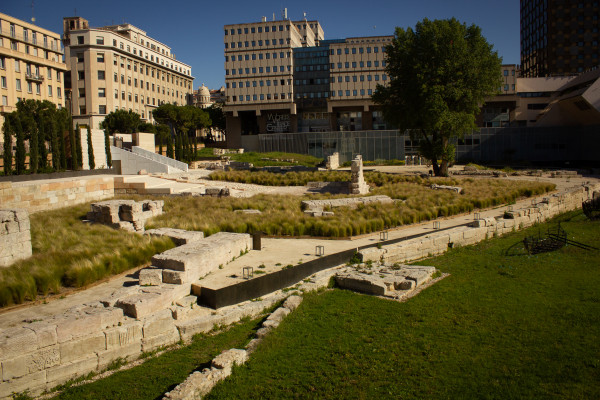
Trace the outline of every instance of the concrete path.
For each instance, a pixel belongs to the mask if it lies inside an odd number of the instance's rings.
[[[243,266],[252,266],[257,271],[271,272],[290,264],[294,265],[316,258],[315,248],[318,244],[324,246],[326,255],[340,251],[378,242],[379,232],[351,240],[299,239],[262,239],[262,251],[252,250],[247,254],[226,265],[223,269],[214,272],[202,280],[202,284],[208,287],[220,287],[234,283],[242,278],[231,278],[232,274],[241,277]],[[137,284],[137,277],[130,271],[87,289],[70,294],[63,297],[50,299],[46,304],[41,303],[18,306],[11,309],[0,310],[0,330],[19,324],[22,320],[38,320],[64,311],[75,306],[96,301],[109,295],[119,288]],[[560,190],[570,187],[580,186],[588,181],[600,182],[597,177],[552,178],[512,177],[508,179],[531,180],[542,180],[555,183]],[[433,232],[433,221],[421,224],[400,227],[389,231],[389,240],[412,235]],[[474,219],[474,214],[470,213],[438,220],[441,228],[464,224]],[[158,185],[166,185],[173,188],[182,188],[181,183],[160,178],[140,176],[139,180]],[[483,217],[494,217],[503,214],[507,206],[480,211]],[[515,209],[531,205],[531,198],[516,202]],[[413,169],[417,171],[417,167],[385,167],[405,171]],[[198,188],[200,184],[187,184],[189,189]],[[279,193],[275,190],[271,191],[263,189],[275,189],[260,187],[264,192]],[[264,263],[265,269],[257,268]],[[538,196],[537,201],[542,199]]]

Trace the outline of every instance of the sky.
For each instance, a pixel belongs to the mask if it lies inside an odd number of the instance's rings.
[[[395,27],[411,28],[424,18],[433,19],[455,18],[469,25],[475,24],[481,27],[483,36],[491,43],[505,64],[519,64],[519,1],[465,0],[348,0],[344,1],[334,0],[275,1],[265,0],[244,1],[236,0],[196,1],[168,0],[105,0],[100,2],[75,0],[33,0],[33,15],[38,26],[62,34],[62,17],[80,16],[88,20],[92,28],[127,22],[145,31],[147,35],[170,47],[177,59],[191,66],[195,90],[203,84],[214,90],[224,85],[224,24],[259,22],[264,15],[271,21],[275,12],[276,19],[281,19],[282,10],[287,7],[289,20],[301,20],[305,11],[309,20],[318,20],[323,28],[326,40],[360,36],[393,35]],[[32,21],[32,0],[2,0],[0,12],[27,21]]]

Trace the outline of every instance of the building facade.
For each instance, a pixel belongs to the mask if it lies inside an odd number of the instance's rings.
[[[266,21],[265,17],[261,22],[226,25],[224,31],[226,95],[227,134],[228,146],[256,149],[258,144],[257,133],[313,132],[337,130],[344,131],[386,128],[381,116],[370,98],[377,84],[385,84],[387,80],[385,72],[385,46],[391,42],[392,36],[353,38],[337,40],[324,40],[324,32],[318,21],[292,21],[284,18],[278,21]]]
[[[47,100],[55,104],[59,108],[64,106],[65,102],[64,76],[67,68],[63,60],[63,52],[60,39],[60,34],[52,32],[30,23],[0,13],[0,130],[4,122],[3,114],[15,111],[17,102],[21,100]],[[0,135],[0,143],[4,137]]]
[[[86,124],[92,128],[98,128],[107,114],[118,109],[130,110],[139,114],[144,122],[153,122],[152,110],[162,104],[169,103],[180,105],[185,105],[191,97],[193,78],[190,66],[177,60],[170,47],[148,36],[145,31],[129,24],[90,28],[88,21],[80,17],[63,18],[65,58],[69,74],[66,85],[71,94],[71,107],[74,123]]]
[[[600,6],[598,1],[594,0],[520,0],[521,55],[522,76],[527,78],[575,74],[583,72],[599,65],[599,27]]]

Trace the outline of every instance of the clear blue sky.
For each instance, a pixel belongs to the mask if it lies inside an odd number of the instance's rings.
[[[288,17],[293,20],[301,19],[305,11],[308,19],[318,19],[324,30],[326,40],[353,36],[392,35],[396,26],[411,27],[424,18],[441,19],[454,17],[463,22],[480,26],[484,35],[506,64],[519,64],[519,1],[465,0],[418,0],[414,1],[390,0],[306,0],[302,2],[281,0],[276,1],[264,0],[249,1],[229,0],[204,1],[158,0],[85,1],[67,0],[34,0],[34,14],[37,25],[62,34],[62,18],[75,15],[86,18],[92,27],[96,27],[127,22],[146,31],[149,36],[171,47],[178,60],[191,65],[195,90],[203,83],[210,88],[217,88],[224,84],[224,63],[223,24],[257,22],[264,16],[271,20],[274,12],[279,19],[284,6],[288,8]],[[32,14],[31,0],[3,0],[0,11],[11,16],[30,22]]]

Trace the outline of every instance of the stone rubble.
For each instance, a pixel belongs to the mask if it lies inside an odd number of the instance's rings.
[[[32,251],[30,225],[29,215],[28,211],[21,209],[10,209],[8,210],[0,210],[0,267],[5,267],[10,265],[19,260],[28,258],[32,256]]]
[[[462,192],[462,188],[460,187],[454,186],[442,185],[432,184],[430,187],[431,189],[436,190],[448,190],[456,192],[458,194],[460,194]]]
[[[133,232],[143,233],[145,229],[145,223],[147,219],[156,216],[161,215],[163,211],[164,201],[160,200],[146,200],[138,202],[131,200],[109,200],[91,204],[91,211],[87,213],[87,219],[90,221],[107,225],[117,229],[122,229]]]

